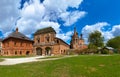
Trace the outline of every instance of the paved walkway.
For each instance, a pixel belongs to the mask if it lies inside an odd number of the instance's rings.
[[[13,65],[17,64],[30,62],[37,61],[38,61],[39,58],[44,58],[46,56],[38,56],[36,57],[21,58],[4,58],[3,57],[4,61],[0,62],[0,65]]]
[[[40,59],[41,58],[45,58],[47,56],[38,56],[36,57],[21,58],[4,58],[4,61],[0,62],[0,65],[13,65],[17,64],[30,62],[41,61],[51,60],[55,60],[64,58],[69,57],[74,57],[72,56],[67,56],[56,58],[52,58]]]

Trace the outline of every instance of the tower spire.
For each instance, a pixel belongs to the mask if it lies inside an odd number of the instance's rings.
[[[16,29],[16,33],[18,33],[18,26]]]
[[[74,28],[74,33],[76,33],[76,25]]]
[[[80,34],[80,39],[83,39],[83,34]]]

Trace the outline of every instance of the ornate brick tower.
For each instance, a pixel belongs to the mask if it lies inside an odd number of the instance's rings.
[[[76,30],[76,26],[74,29],[74,33],[71,40],[70,44],[70,48],[75,49],[76,49],[77,45],[78,47],[79,42],[79,38],[78,34]]]
[[[83,49],[88,47],[84,44],[84,40],[82,36],[83,36],[81,33],[79,38],[78,34],[76,30],[76,26],[74,29],[74,33],[72,37],[71,36],[70,48],[73,49]]]

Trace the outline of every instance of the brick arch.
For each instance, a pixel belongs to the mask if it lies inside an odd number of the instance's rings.
[[[52,48],[50,47],[46,47],[45,50],[45,55],[51,55],[52,51]]]
[[[37,49],[36,47],[36,55],[42,55],[42,48],[38,47]]]

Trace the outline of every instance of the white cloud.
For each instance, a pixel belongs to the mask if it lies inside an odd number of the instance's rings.
[[[9,30],[10,32],[15,24],[16,20],[19,16],[19,8],[18,10],[20,0],[1,0],[0,3],[0,32],[1,30],[3,34],[6,35],[9,33]]]
[[[60,33],[56,35],[57,37],[62,39],[66,41],[70,40],[73,33],[73,31],[69,31],[66,33]]]
[[[101,22],[91,25],[86,25],[82,30],[83,36],[87,44],[89,42],[87,41],[88,39],[89,34],[94,31],[97,30],[101,32],[104,38],[105,43],[106,42],[110,39],[115,37],[116,36],[120,36],[120,25],[113,25],[112,29],[111,30],[107,29],[105,30],[104,26],[105,28],[105,26],[109,26],[111,25],[106,22]]]
[[[45,5],[47,9],[56,11],[57,12],[65,12],[68,8],[69,7],[76,8],[80,7],[78,6],[84,1],[82,0],[75,0],[77,1],[69,0],[44,0],[43,4]]]
[[[65,21],[64,25],[69,26],[75,23],[76,21],[77,23],[77,20],[85,16],[86,14],[86,12],[82,11],[76,11],[72,12],[66,12],[61,14],[60,16],[63,21]]]
[[[41,22],[37,25],[36,29],[41,28],[47,27],[50,26],[54,28],[57,33],[59,33],[61,29],[60,30],[60,25],[58,23],[47,21],[49,22]]]
[[[21,11],[21,17],[27,19],[25,20],[33,19],[37,21],[40,21],[44,15],[45,11],[45,8],[43,4],[40,4],[38,0],[35,0],[33,3],[29,4],[26,2],[24,5],[24,7]]]
[[[105,41],[113,37],[111,33],[108,31],[103,31],[103,29],[106,25],[107,26],[111,25],[106,22],[98,22],[98,23],[91,25],[86,25],[82,30],[83,36],[85,39],[86,43],[88,43],[88,37],[90,33],[96,31],[97,30],[101,32],[105,39]]]
[[[113,35],[114,36],[120,36],[120,25],[116,25],[114,26],[113,27],[111,32]]]
[[[26,2],[24,5],[24,7],[20,10],[21,16],[21,17],[17,22],[17,27],[19,27],[20,32],[24,33],[29,36],[31,35],[28,35],[33,33],[38,29],[40,29],[46,27],[51,26],[56,30],[57,34],[57,36],[59,35],[64,36],[60,38],[64,40],[70,39],[69,34],[68,36],[69,31],[65,33],[61,33],[62,29],[60,28],[61,24],[57,21],[60,19],[62,19],[65,23],[65,25],[71,25],[75,23],[78,19],[83,17],[85,14],[85,12],[81,11],[77,11],[77,10],[69,12],[69,11],[66,10],[70,7],[75,8],[77,9],[83,0],[75,0],[77,1],[69,0],[70,1],[66,0],[44,0],[44,2],[42,3],[39,2],[39,0],[30,0],[30,2]],[[69,13],[70,15],[70,17],[68,18],[66,18],[60,16],[64,14],[65,13]]]
[[[26,1],[24,4],[22,9],[17,9],[19,8],[21,4],[20,3],[21,0],[2,0],[0,3],[0,10],[1,8],[0,15],[0,31],[4,34],[5,38],[9,33],[11,33],[14,28],[17,27],[18,27],[20,32],[24,33],[26,35],[31,37],[31,34],[35,32],[38,29],[46,27],[51,26],[55,29],[57,33],[57,37],[59,37],[64,40],[66,41],[69,40],[72,33],[71,31],[66,32],[64,33],[60,33],[62,32],[61,25],[62,27],[61,23],[58,22],[58,20],[63,21],[64,26],[70,26],[76,22],[77,22],[77,20],[83,17],[87,13],[84,11],[80,11],[76,9],[78,9],[80,5],[83,1],[84,0],[75,0],[77,1],[71,0],[44,0],[43,3],[38,2],[41,0],[34,0]],[[76,10],[68,11],[68,7],[75,8]],[[64,15],[65,14],[67,15]]]

